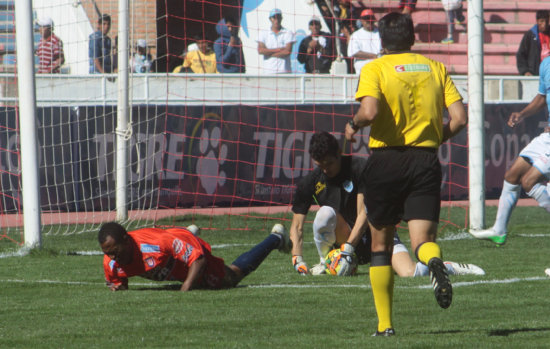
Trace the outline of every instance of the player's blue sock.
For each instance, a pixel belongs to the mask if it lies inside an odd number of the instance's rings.
[[[250,250],[244,253],[237,258],[232,264],[238,267],[242,273],[244,277],[256,269],[270,253],[273,250],[278,248],[281,243],[281,239],[278,235],[270,234],[269,236]]]

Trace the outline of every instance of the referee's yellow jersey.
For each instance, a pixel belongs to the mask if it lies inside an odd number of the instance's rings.
[[[379,102],[378,115],[376,120],[371,126],[369,147],[376,148],[391,146],[439,147],[443,137],[443,122],[442,117],[444,109],[462,98],[448,74],[444,65],[421,55],[409,52],[405,53],[385,55],[367,64],[362,68],[355,98],[359,101],[364,97],[368,96],[375,97]]]

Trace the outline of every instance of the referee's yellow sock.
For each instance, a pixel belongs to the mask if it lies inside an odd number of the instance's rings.
[[[442,254],[439,245],[434,242],[425,242],[418,247],[416,251],[416,255],[419,261],[427,265],[432,258],[436,257],[440,259],[442,258]]]
[[[389,328],[393,328],[392,323],[392,304],[394,280],[394,273],[391,265],[385,265],[381,266],[371,266],[369,271],[372,290],[374,298],[374,302],[378,317],[378,331],[381,332]]]

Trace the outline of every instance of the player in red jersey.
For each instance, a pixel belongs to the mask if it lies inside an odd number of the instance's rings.
[[[217,289],[234,287],[247,275],[258,267],[273,249],[288,253],[290,249],[290,243],[287,231],[281,224],[275,224],[269,236],[250,250],[240,256],[230,266],[224,265],[224,260],[211,254],[211,248],[209,244],[186,229],[182,228],[161,229],[157,228],[145,228],[127,232],[125,228],[116,222],[103,224],[98,234],[98,241],[105,255],[103,263],[107,286],[113,291],[128,290],[128,277],[139,276],[156,281],[182,281],[181,291],[188,291],[192,289]]]

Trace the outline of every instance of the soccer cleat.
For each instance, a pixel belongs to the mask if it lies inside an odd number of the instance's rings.
[[[285,227],[281,224],[275,224],[270,233],[279,236],[281,240],[281,244],[278,249],[281,252],[285,253],[289,253],[292,247],[292,244],[289,237],[289,234]]]
[[[394,336],[395,334],[395,330],[392,328],[387,328],[387,329],[381,332],[377,330],[372,336],[386,336],[384,337]]]
[[[194,236],[199,236],[200,234],[200,229],[197,225],[193,224],[188,226],[187,227],[186,229],[191,232]]]
[[[459,263],[447,261],[444,262],[445,265],[450,265],[452,269],[453,271],[454,269],[454,275],[485,275],[485,271],[481,268],[473,264]]]
[[[545,274],[550,277],[550,268],[546,268],[548,269],[545,269]]]
[[[445,38],[440,42],[443,44],[453,44],[454,42],[453,38]]]
[[[437,301],[440,306],[445,309],[451,305],[452,299],[452,286],[447,273],[447,270],[443,262],[440,258],[434,257],[429,261],[428,266],[430,274],[431,283],[434,290],[434,294]]]
[[[507,233],[502,234],[502,235],[497,233],[493,228],[489,228],[491,229],[481,230],[470,230],[469,233],[473,236],[478,239],[490,240],[491,241],[499,246],[505,244],[507,237]]]
[[[321,275],[326,274],[326,267],[324,263],[321,263],[314,265],[310,270],[311,275]]]

